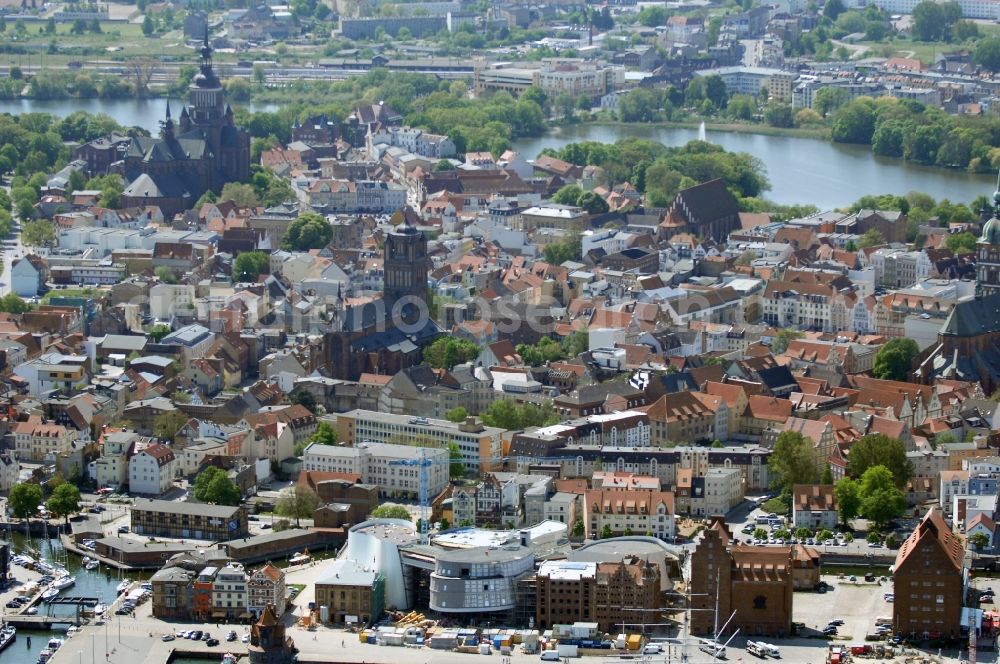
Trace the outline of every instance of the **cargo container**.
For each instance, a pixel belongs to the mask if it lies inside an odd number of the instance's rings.
[[[567,644],[559,643],[557,647],[557,651],[560,657],[579,657],[578,646],[575,644]]]
[[[635,651],[639,650],[642,644],[642,639],[641,635],[637,634],[631,634],[627,636],[626,641],[627,649],[631,651]]]

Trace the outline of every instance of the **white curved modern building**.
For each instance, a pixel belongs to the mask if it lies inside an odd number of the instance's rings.
[[[346,550],[341,558],[355,561],[380,572],[385,578],[386,598],[385,607],[404,608],[409,606],[400,555],[400,546],[419,543],[420,537],[413,523],[399,519],[371,519],[349,529]]]

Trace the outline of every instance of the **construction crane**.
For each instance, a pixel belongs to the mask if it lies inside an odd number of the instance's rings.
[[[418,468],[418,497],[420,509],[420,535],[422,544],[426,542],[428,529],[429,491],[429,468],[433,466],[448,465],[455,463],[465,463],[450,458],[440,459],[426,458],[426,448],[421,448],[421,455],[419,459],[410,459],[390,461],[388,465],[397,466],[414,467]],[[576,461],[578,457],[545,457],[515,455],[506,457],[480,457],[478,462],[490,464],[498,463],[505,464],[512,460],[519,462],[524,461],[540,461],[551,462]]]

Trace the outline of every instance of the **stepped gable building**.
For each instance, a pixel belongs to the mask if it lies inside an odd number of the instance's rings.
[[[725,240],[730,232],[740,227],[738,202],[727,188],[724,180],[716,179],[679,191],[659,226],[667,238],[679,233],[689,233],[703,239],[710,238],[720,242]]]
[[[187,210],[209,189],[218,191],[228,182],[240,182],[249,179],[250,161],[250,135],[235,125],[232,108],[225,103],[223,87],[212,67],[212,50],[206,34],[201,51],[200,72],[195,76],[190,87],[190,106],[184,108],[176,125],[171,116],[169,105],[158,137],[133,137],[125,148],[122,160],[113,164],[111,170],[119,172],[128,183],[123,194],[123,206],[130,207],[159,206],[166,218]]]

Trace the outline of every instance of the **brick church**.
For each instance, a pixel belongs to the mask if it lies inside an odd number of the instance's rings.
[[[171,116],[169,105],[158,137],[133,137],[124,147],[122,159],[111,166],[111,170],[122,175],[127,184],[123,194],[123,206],[158,205],[167,218],[192,207],[207,190],[219,191],[228,182],[248,181],[250,170],[250,137],[248,132],[235,125],[232,108],[225,103],[223,87],[212,67],[212,50],[206,35],[201,51],[200,71],[194,78],[190,87],[190,106],[183,108],[176,125]]]
[[[423,347],[432,343],[443,331],[429,315],[427,278],[431,268],[426,236],[405,221],[386,235],[384,249],[384,291],[381,299],[344,309],[335,320],[335,330],[324,334],[326,362],[331,377],[356,381],[362,373],[390,375],[421,363]]]

